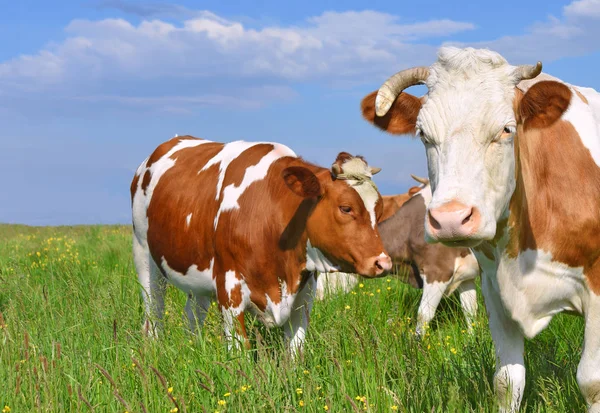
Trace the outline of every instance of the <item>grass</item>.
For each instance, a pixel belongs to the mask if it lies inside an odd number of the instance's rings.
[[[141,336],[142,303],[131,256],[131,232],[126,226],[51,227],[0,226],[0,410],[16,412],[252,412],[397,411],[406,412],[461,411],[489,412],[496,409],[492,386],[494,355],[483,304],[473,334],[469,336],[456,298],[444,300],[426,337],[419,342],[414,335],[415,319],[420,293],[392,278],[365,281],[351,293],[315,303],[303,359],[293,364],[284,352],[280,329],[267,330],[251,321],[254,351],[244,354],[228,354],[223,343],[220,315],[213,306],[200,337],[193,337],[186,331],[183,316],[185,295],[172,287],[168,289],[165,333],[155,342]],[[583,337],[583,319],[559,314],[544,333],[526,344],[527,385],[522,411],[535,412],[585,411],[585,404],[574,379]]]

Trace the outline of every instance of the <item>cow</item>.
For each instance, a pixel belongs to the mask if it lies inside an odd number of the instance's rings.
[[[365,119],[389,133],[417,135],[424,145],[433,195],[424,220],[425,232],[428,242],[472,248],[482,269],[482,288],[497,359],[494,383],[501,411],[517,411],[520,405],[525,385],[524,339],[534,337],[547,326],[554,315],[563,311],[576,312],[585,318],[584,346],[577,372],[577,382],[591,412],[600,412],[600,242],[600,94],[593,89],[570,84],[541,72],[543,64],[512,66],[499,53],[486,49],[442,47],[434,65],[403,70],[390,77],[381,88],[362,99],[362,112]],[[421,98],[406,93],[403,89],[416,84],[425,84],[429,91]]]
[[[433,318],[442,297],[451,295],[454,291],[458,290],[462,308],[470,331],[477,311],[477,301],[475,281],[480,272],[478,263],[468,248],[453,248],[437,244],[429,244],[425,241],[423,224],[427,206],[431,198],[431,191],[428,180],[412,176],[422,184],[418,187],[412,187],[406,195],[409,197],[394,215],[378,224],[384,247],[396,266],[400,266],[401,272],[407,272],[407,278],[400,278],[413,287],[424,289],[418,310],[416,332],[419,337],[423,336],[427,325]],[[351,274],[319,274],[317,289],[317,298],[323,298],[327,290],[340,290],[347,292],[358,283],[358,276]]]
[[[163,142],[138,168],[131,184],[133,231],[133,255],[145,305],[144,331],[154,337],[163,328],[164,296],[167,282],[186,293],[188,297],[185,309],[192,332],[201,327],[214,296],[223,316],[226,341],[229,349],[249,346],[243,315],[249,310],[267,326],[283,326],[288,348],[293,355],[300,353],[304,341],[315,288],[315,271],[352,271],[367,277],[381,276],[391,268],[391,260],[384,250],[376,224],[383,211],[381,197],[371,178],[379,169],[368,166],[364,158],[341,152],[329,170],[304,161],[287,147],[279,143],[238,141],[227,143],[220,143],[185,135]]]

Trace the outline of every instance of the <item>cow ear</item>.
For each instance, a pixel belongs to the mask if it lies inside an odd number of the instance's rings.
[[[517,116],[517,121],[523,125],[525,130],[532,128],[545,128],[557,121],[568,108],[571,101],[572,93],[570,89],[565,84],[554,81],[540,81],[532,86],[525,94],[518,103]]]
[[[415,129],[417,117],[422,106],[421,99],[404,92],[400,93],[386,114],[382,117],[377,116],[375,112],[375,101],[377,94],[377,90],[363,98],[361,105],[361,109],[364,119],[381,129],[389,133],[398,135],[407,134],[415,135]]]
[[[422,190],[423,188],[415,186],[408,189],[408,195],[412,196],[413,195]]]
[[[307,168],[300,166],[292,166],[287,168],[282,172],[282,176],[288,188],[297,195],[304,198],[313,198],[322,195],[322,188],[318,178],[314,173]]]

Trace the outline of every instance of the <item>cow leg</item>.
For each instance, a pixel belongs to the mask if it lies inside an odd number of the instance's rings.
[[[473,331],[472,325],[477,313],[478,306],[477,301],[477,296],[475,284],[474,280],[466,280],[460,284],[457,288],[459,295],[462,309],[466,319],[469,333]]]
[[[250,343],[247,336],[247,332],[245,326],[245,315],[244,311],[239,312],[232,308],[222,308],[222,312],[224,320],[224,332],[228,350],[231,351],[235,348],[238,352],[241,348],[250,349]]]
[[[429,283],[425,274],[422,274],[423,280],[423,294],[418,309],[416,333],[420,337],[424,335],[427,326],[431,321],[435,315],[436,310],[450,282],[437,282]]]
[[[164,313],[164,297],[166,290],[166,281],[151,257],[146,243],[141,243],[135,235],[133,238],[133,255],[139,282],[141,286],[145,309],[145,319],[141,328],[145,334],[155,338],[162,329],[162,320]]]
[[[600,319],[598,316],[600,313],[600,298],[591,293],[590,297],[589,306],[586,310],[586,319],[583,351],[577,372],[577,381],[581,391],[588,405],[588,413],[600,413],[600,334],[597,333],[600,329]]]
[[[188,296],[185,308],[185,311],[188,319],[190,331],[195,334],[202,327],[211,303],[211,298],[207,296],[198,295],[198,294],[189,293]]]
[[[491,284],[489,277],[485,274],[482,278],[482,291],[488,313],[490,331],[494,343],[496,358],[496,371],[494,377],[494,386],[498,399],[501,412],[517,412],[521,402],[525,385],[524,346],[524,337],[516,323],[507,316],[498,293]]]
[[[296,358],[301,354],[309,322],[309,318],[315,296],[317,284],[316,277],[312,274],[299,292],[294,301],[293,308],[291,312],[289,320],[284,325],[284,333],[287,345],[292,358]]]

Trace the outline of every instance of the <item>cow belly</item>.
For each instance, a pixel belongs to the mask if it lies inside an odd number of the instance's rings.
[[[573,268],[559,262],[553,261],[551,254],[536,250],[523,251],[515,260],[504,256],[500,261],[497,273],[497,286],[504,306],[508,313],[519,325],[526,337],[532,338],[545,328],[549,323],[554,315],[563,311],[570,311],[582,314],[587,290],[582,268]]]
[[[212,295],[216,292],[216,287],[213,275],[214,259],[211,260],[208,268],[200,269],[195,264],[189,267],[185,274],[179,272],[169,267],[168,262],[163,258],[161,263],[158,263],[170,283],[179,289],[187,293],[192,293],[205,296]]]

